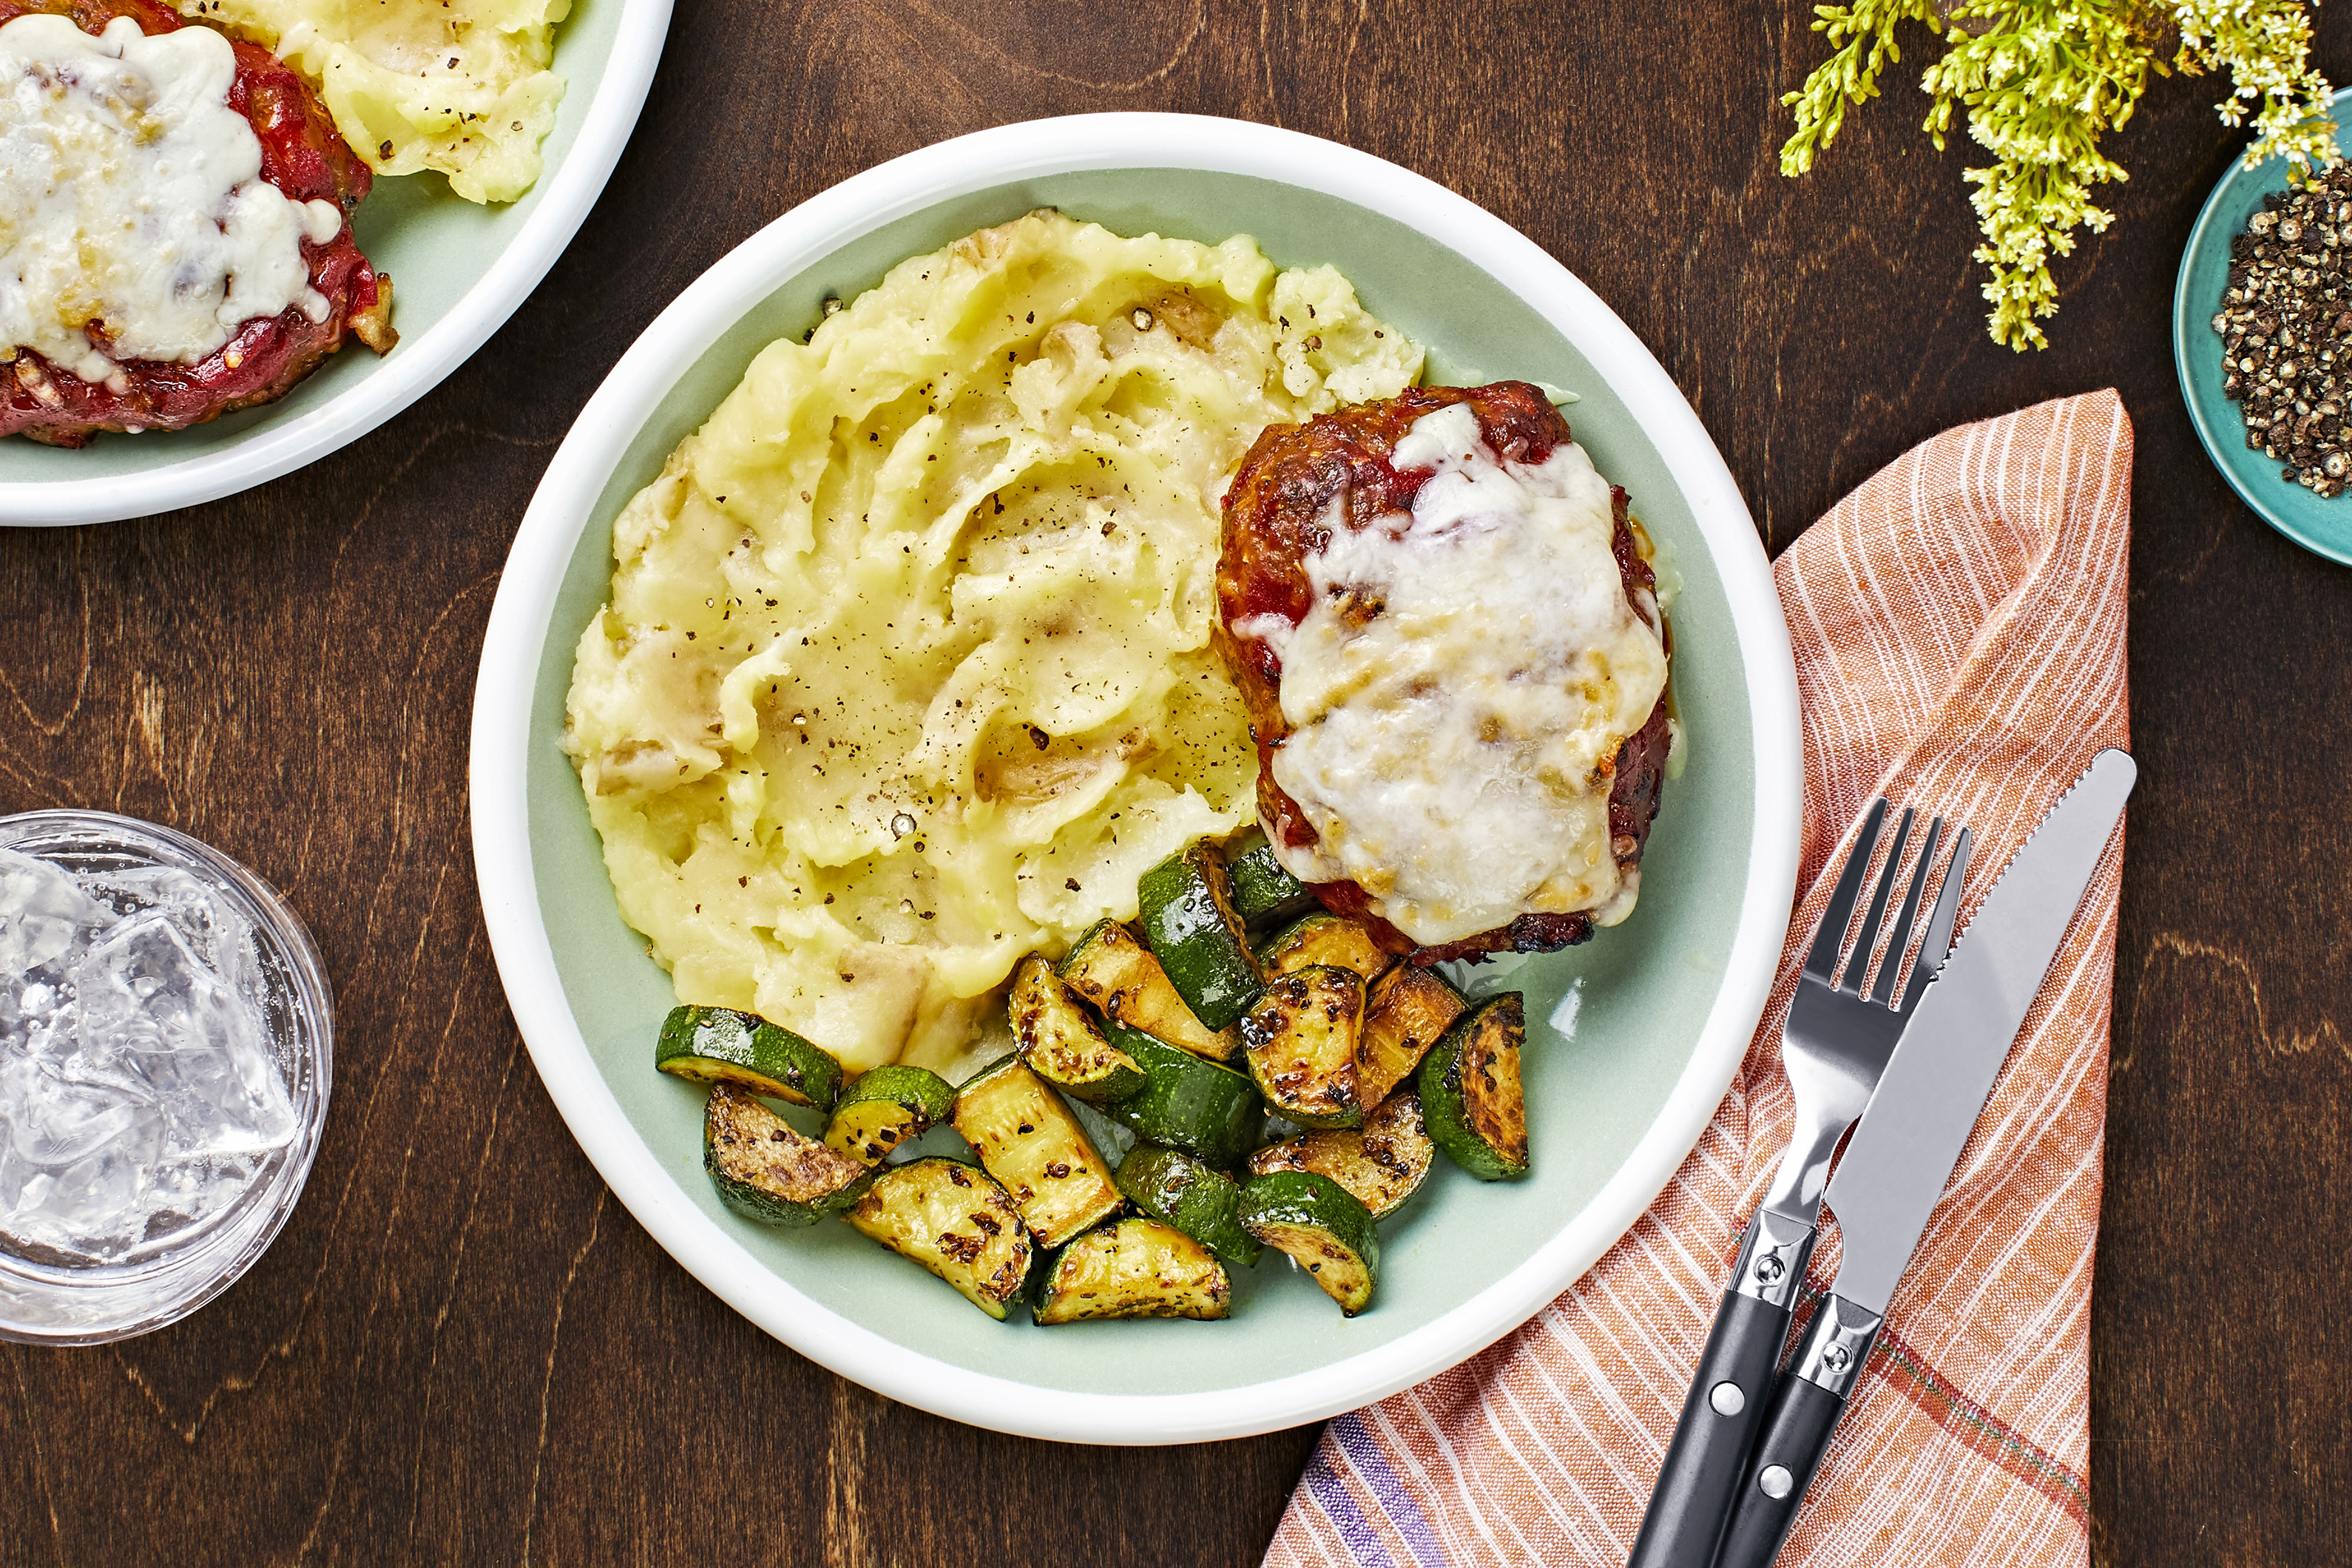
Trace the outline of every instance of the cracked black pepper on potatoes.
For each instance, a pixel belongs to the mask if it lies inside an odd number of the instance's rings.
[[[2282,477],[2324,497],[2339,496],[2352,479],[2352,431],[2347,431],[2344,410],[2352,398],[2352,166],[2343,165],[2271,195],[2231,246],[2231,262],[2221,308],[2210,321],[2224,343],[2224,395],[2240,403],[2250,447],[2283,463]]]

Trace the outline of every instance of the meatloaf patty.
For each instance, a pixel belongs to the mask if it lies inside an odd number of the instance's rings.
[[[1226,496],[1220,565],[1218,646],[1244,698],[1261,763],[1258,784],[1260,818],[1277,846],[1306,852],[1318,841],[1307,814],[1276,780],[1275,758],[1295,731],[1281,703],[1285,634],[1299,628],[1317,601],[1309,562],[1328,561],[1335,532],[1383,527],[1395,535],[1435,470],[1393,463],[1398,444],[1422,418],[1454,405],[1467,405],[1486,448],[1511,472],[1543,464],[1572,438],[1567,422],[1539,390],[1522,382],[1467,389],[1432,387],[1263,432],[1246,456]],[[1528,909],[1496,928],[1433,943],[1420,942],[1381,915],[1382,901],[1355,880],[1315,880],[1314,890],[1328,910],[1364,922],[1385,948],[1425,963],[1502,951],[1549,952],[1590,939],[1596,924],[1593,909]],[[1671,732],[1664,692],[1629,733],[1609,735],[1584,788],[1606,787],[1607,845],[1629,894],[1657,805]],[[1613,561],[1626,605],[1664,646],[1653,574],[1622,489],[1608,487]],[[1370,621],[1385,606],[1327,582],[1327,595],[1349,595],[1340,613]]]
[[[305,236],[299,242],[310,285],[328,303],[324,317],[314,321],[299,305],[241,323],[223,345],[195,363],[128,358],[105,381],[89,381],[29,347],[0,348],[0,436],[18,434],[52,446],[80,447],[96,432],[184,428],[280,397],[342,344],[347,331],[384,353],[396,340],[390,324],[390,280],[376,274],[354,242],[349,216],[369,191],[372,173],[342,140],[310,85],[261,47],[232,36],[236,68],[226,103],[249,121],[261,148],[261,177],[295,202],[331,202],[346,219],[333,237],[321,244]],[[39,12],[63,16],[94,37],[118,17],[130,17],[150,37],[192,25],[152,0],[0,0],[0,25]],[[97,342],[104,342],[105,322],[95,320],[83,328]]]

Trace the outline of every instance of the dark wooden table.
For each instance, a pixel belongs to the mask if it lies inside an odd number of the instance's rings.
[[[1874,468],[1938,428],[2067,392],[2116,385],[2138,430],[2131,673],[2141,785],[2126,873],[2094,1334],[2093,1551],[2102,1563],[2302,1564],[2339,1559],[2352,1526],[2352,1436],[2339,1366],[2352,1334],[2352,1125],[2347,1125],[2352,574],[2289,546],[2235,500],[2199,449],[2179,398],[2166,328],[2176,260],[2198,205],[2242,139],[2215,123],[2213,81],[2161,81],[2112,149],[2132,170],[2113,229],[2065,263],[2053,350],[2019,356],[1986,340],[1960,145],[1938,159],[1918,136],[1914,61],[1804,182],[1778,174],[1779,99],[1823,53],[1801,3],[1706,18],[1676,7],[1585,4],[972,5],[699,0],[682,5],[634,144],[570,252],[488,347],[402,416],[312,468],[197,511],[79,531],[0,532],[0,809],[87,805],[157,818],[218,843],[279,885],[313,924],[339,994],[338,1079],[325,1144],[302,1205],[267,1258],[221,1301],[173,1328],[107,1350],[0,1349],[0,1563],[1250,1563],[1263,1551],[1314,1431],[1196,1447],[1066,1448],[964,1429],[849,1386],[754,1331],[671,1262],[611,1197],[554,1112],[518,1039],[482,933],[467,843],[466,731],[480,637],[510,535],[552,449],[603,374],[671,295],[759,226],[845,175],[930,142],[1013,119],[1111,108],[1189,110],[1276,122],[1360,146],[1448,184],[1530,234],[1598,290],[1664,361],[1719,443],[1773,551]],[[2352,8],[2326,6],[2320,63],[2352,77]]]

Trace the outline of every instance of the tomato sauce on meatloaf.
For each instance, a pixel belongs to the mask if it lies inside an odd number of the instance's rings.
[[[18,434],[51,445],[79,447],[97,431],[177,430],[280,397],[341,345],[348,331],[382,353],[393,347],[389,279],[379,277],[355,243],[349,216],[371,188],[371,172],[345,143],[310,84],[256,43],[230,36],[236,64],[227,106],[249,122],[261,148],[261,177],[294,202],[331,202],[345,218],[334,237],[321,243],[304,235],[299,244],[310,287],[328,302],[324,319],[314,321],[298,306],[241,323],[223,345],[194,364],[131,358],[103,382],[89,382],[26,346],[16,349],[0,373],[0,435]],[[118,17],[130,17],[150,37],[192,25],[152,0],[0,0],[0,26],[35,13],[63,16],[94,37]],[[105,323],[92,321],[83,331],[102,341]]]
[[[1541,466],[1572,439],[1568,423],[1538,389],[1520,382],[1475,388],[1430,387],[1263,432],[1246,456],[1227,494],[1217,588],[1220,612],[1217,644],[1244,696],[1261,763],[1258,784],[1260,817],[1278,845],[1298,850],[1317,844],[1317,828],[1276,777],[1275,756],[1294,732],[1281,703],[1283,658],[1279,633],[1305,622],[1317,600],[1307,564],[1332,548],[1334,530],[1363,531],[1408,512],[1437,470],[1396,463],[1397,446],[1426,415],[1466,404],[1485,445],[1508,466]],[[1433,944],[1420,943],[1379,913],[1380,902],[1357,881],[1340,879],[1311,883],[1326,908],[1364,923],[1383,947],[1423,963],[1501,951],[1548,952],[1589,939],[1596,927],[1592,910],[1527,910],[1495,929]],[[1625,874],[1637,866],[1656,811],[1671,736],[1667,700],[1662,691],[1653,710],[1595,768],[1608,782],[1606,811],[1609,852]],[[1611,549],[1627,605],[1664,640],[1654,574],[1639,545],[1624,490],[1610,485]],[[1383,607],[1373,602],[1359,613],[1376,617]]]

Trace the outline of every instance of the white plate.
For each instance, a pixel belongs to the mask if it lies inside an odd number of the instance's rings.
[[[1490,215],[1428,181],[1361,153],[1264,126],[1183,116],[1115,114],[1038,121],[986,131],[905,156],[824,192],[751,237],[688,288],[622,359],[561,447],[522,523],[490,617],[471,741],[474,844],[487,921],[509,997],[544,1082],[585,1151],[636,1218],[698,1279],[778,1338],[841,1374],[905,1402],[975,1425],[1063,1441],[1151,1444],[1237,1436],[1296,1425],[1359,1405],[1454,1365],[1525,1321],[1585,1270],[1644,1210],[1696,1142],[1754,1031],[1783,941],[1796,872],[1801,790],[1795,684],[1785,626],[1756,531],[1720,457],[1668,377],[1621,321],[1556,260]],[[1688,766],[1667,784],[1634,918],[1583,947],[1530,962],[1509,978],[1528,994],[1528,1080],[1536,1172],[1525,1184],[1489,1187],[1444,1167],[1382,1232],[1388,1261],[1374,1309],[1349,1321],[1277,1257],[1237,1275],[1234,1319],[1224,1323],[995,1324],[917,1269],[839,1226],[782,1233],[742,1222],[718,1206],[698,1168],[699,1096],[650,1067],[668,982],[618,917],[573,773],[557,746],[576,637],[606,594],[612,516],[734,384],[761,345],[813,325],[827,294],[854,295],[897,260],[1045,203],[1129,234],[1150,228],[1209,241],[1252,231],[1281,264],[1337,263],[1374,310],[1432,350],[1432,379],[1468,384],[1510,375],[1569,385],[1582,396],[1567,412],[1601,468],[1624,485],[1685,581],[1675,618],[1677,702],[1691,732]]]
[[[571,240],[607,182],[642,109],[668,26],[672,0],[578,0],[555,34],[554,68],[568,82],[538,182],[518,202],[486,207],[458,198],[431,172],[379,179],[352,220],[364,255],[394,281],[397,346],[382,359],[353,341],[279,401],[182,431],[100,435],[79,450],[52,449],[20,437],[0,440],[0,525],[82,524],[149,515],[220,499],[305,466],[375,428],[436,385],[484,344],[535,287]]]

